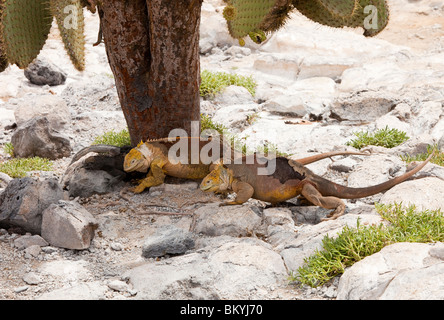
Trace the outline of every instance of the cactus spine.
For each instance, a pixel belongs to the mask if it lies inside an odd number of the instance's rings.
[[[15,64],[21,68],[26,67],[38,55],[46,40],[50,30],[52,19],[47,0],[1,0],[1,25],[0,36],[2,45],[7,61]],[[0,58],[3,61],[2,66],[6,62]]]
[[[84,18],[81,0],[50,0],[51,7],[51,11],[55,18],[66,50],[72,62],[76,69],[82,71],[85,67],[85,47],[84,24]]]

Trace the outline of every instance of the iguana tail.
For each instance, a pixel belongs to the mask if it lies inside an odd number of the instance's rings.
[[[315,184],[317,190],[324,196],[332,196],[345,199],[353,199],[367,197],[378,193],[391,188],[396,185],[406,180],[421,170],[430,160],[434,154],[434,151],[425,161],[411,170],[407,172],[400,176],[394,178],[383,183],[373,186],[361,188],[352,188],[339,185],[323,178],[318,176],[309,177]]]
[[[115,156],[121,153],[121,148],[116,146],[100,144],[97,145],[94,145],[86,147],[82,149],[77,153],[76,153],[71,161],[70,165],[78,160],[82,157],[91,152],[102,153],[107,153],[111,155],[109,156]]]

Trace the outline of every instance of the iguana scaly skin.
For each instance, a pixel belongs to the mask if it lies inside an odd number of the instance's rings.
[[[149,169],[148,175],[143,179],[139,181],[139,185],[131,190],[135,193],[139,193],[152,186],[160,185],[164,182],[166,175],[180,178],[193,179],[203,179],[210,171],[211,162],[208,164],[202,163],[199,155],[202,148],[212,141],[213,139],[203,140],[198,137],[187,137],[188,147],[188,151],[187,160],[185,164],[175,161],[170,161],[169,156],[169,151],[172,146],[179,142],[179,137],[177,138],[169,138],[150,140],[141,143],[135,148],[131,149],[129,153],[125,156],[124,165],[124,171],[129,172],[137,171],[140,172],[147,172]],[[192,161],[193,145],[194,142],[198,148],[198,161]],[[220,150],[223,151],[223,145],[220,141]]]
[[[204,164],[200,162],[196,164],[191,164],[190,158],[192,153],[188,151],[188,164],[177,163],[175,164],[168,159],[168,154],[171,147],[179,141],[179,138],[161,138],[147,141],[130,150],[125,157],[123,168],[125,172],[148,172],[147,177],[139,181],[139,185],[131,190],[137,194],[150,187],[162,184],[167,175],[181,178],[192,179],[201,179],[209,174],[215,164]],[[92,145],[81,150],[73,157],[71,164],[91,152],[108,154],[112,157],[121,154],[123,148],[109,145]],[[309,164],[327,158],[340,155],[367,155],[370,153],[362,153],[350,151],[333,151],[294,160],[302,164]],[[203,140],[198,137],[187,137],[188,141],[188,150],[191,150],[191,144],[193,140],[198,148],[199,154],[203,147],[207,146],[211,139],[207,141]],[[233,160],[236,154],[230,147],[230,153],[229,158]],[[219,150],[223,150],[223,142],[219,140]]]
[[[433,155],[433,153],[424,162],[402,175],[377,185],[363,188],[350,188],[334,183],[315,174],[299,162],[282,157],[275,158],[276,162],[275,170],[268,175],[258,175],[258,168],[267,168],[269,164],[267,159],[254,157],[254,160],[245,158],[242,164],[218,164],[203,180],[200,186],[201,190],[222,193],[233,191],[237,194],[235,200],[222,203],[221,205],[230,205],[241,204],[252,198],[268,202],[274,205],[300,195],[315,205],[328,209],[335,209],[324,220],[335,219],[343,214],[345,210],[345,203],[339,198],[350,199],[362,198],[373,195],[388,189],[404,181],[422,169],[429,161]]]
[[[166,175],[180,178],[193,179],[201,179],[208,175],[214,168],[215,162],[223,158],[220,157],[210,164],[205,164],[201,162],[199,157],[199,164],[191,164],[191,152],[188,152],[188,160],[187,164],[177,163],[172,163],[168,156],[169,150],[174,144],[178,142],[178,138],[166,138],[164,139],[150,140],[144,143],[140,143],[136,148],[134,148],[126,155],[124,163],[124,171],[129,172],[135,171],[142,172],[146,172],[150,169],[146,178],[139,181],[139,185],[131,190],[136,193],[140,193],[146,188],[159,185],[163,183]],[[346,151],[342,152],[330,152],[295,160],[305,164],[311,163],[332,156],[348,154],[352,154],[367,155],[362,153]],[[188,150],[192,150],[191,144],[194,139],[198,140],[199,146],[199,154],[203,147],[213,140],[203,141],[198,137],[188,137],[189,146]],[[235,156],[234,151],[230,147],[231,153],[231,161]],[[219,150],[224,150],[221,142]]]

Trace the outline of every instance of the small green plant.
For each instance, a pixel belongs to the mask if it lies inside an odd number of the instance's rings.
[[[267,143],[266,145],[260,146],[256,149],[258,153],[263,153],[264,155],[268,155],[269,153],[274,154],[277,156],[288,157],[292,155],[283,152],[279,150],[276,144],[272,143]]]
[[[392,148],[397,146],[409,139],[405,132],[395,129],[389,129],[387,125],[384,129],[380,129],[375,132],[371,134],[371,133],[365,131],[355,132],[354,134],[357,138],[350,141],[345,144],[351,146],[357,149],[360,149],[366,146],[371,145],[380,146],[388,148]]]
[[[119,132],[116,132],[113,130],[107,132],[100,136],[96,137],[93,143],[93,145],[99,144],[103,144],[116,146],[120,147],[132,145],[131,144],[130,138],[129,131],[126,129],[123,130]]]
[[[250,75],[249,77],[233,74],[222,72],[212,72],[207,70],[203,70],[201,74],[200,96],[205,97],[214,97],[215,95],[226,87],[232,85],[242,86],[246,88],[250,93],[253,97],[255,94],[255,89],[257,85],[256,81]]]
[[[246,121],[249,125],[253,125],[259,118],[260,120],[260,116],[258,112],[254,112],[253,114],[247,115],[247,117]]]
[[[51,160],[45,158],[35,157],[30,158],[14,158],[10,160],[0,163],[0,172],[6,173],[8,175],[13,178],[21,178],[26,176],[28,171],[51,171],[53,163]]]
[[[427,153],[424,153],[413,156],[407,155],[402,155],[401,158],[404,161],[408,163],[415,161],[425,161],[432,152],[436,152],[430,161],[430,162],[441,166],[444,166],[444,152],[439,151],[439,149],[437,145],[430,146],[430,144],[427,148]]]
[[[376,204],[376,210],[390,225],[384,224],[365,226],[358,221],[356,229],[347,226],[334,238],[327,236],[323,239],[321,250],[317,250],[313,255],[305,259],[305,265],[290,275],[290,280],[314,287],[320,286],[336,276],[342,274],[347,267],[362,259],[379,251],[385,246],[397,242],[431,242],[444,241],[444,214],[439,210],[429,210],[419,211],[413,206],[406,208],[399,204],[386,205]]]
[[[205,114],[201,114],[201,131],[208,130],[213,130],[217,131],[220,135],[223,135],[228,132],[228,130],[224,125],[214,122],[211,117]]]
[[[13,143],[5,143],[3,147],[3,152],[8,155],[12,157],[14,156],[14,148],[12,144]]]

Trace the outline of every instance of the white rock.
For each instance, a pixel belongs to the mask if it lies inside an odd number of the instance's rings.
[[[38,297],[37,300],[105,300],[105,293],[108,288],[99,281],[94,281],[92,282],[85,282],[73,285],[74,286],[68,286],[45,293]]]
[[[2,130],[5,126],[9,126],[16,122],[13,110],[11,110],[4,108],[0,108],[0,127]]]
[[[28,95],[21,99],[16,108],[14,113],[18,126],[33,118],[39,116],[43,116],[47,117],[52,127],[57,130],[61,130],[63,128],[69,127],[71,122],[71,115],[68,107],[65,101],[61,97],[47,94],[45,95]]]
[[[429,177],[410,181],[406,181],[392,188],[385,193],[380,200],[380,203],[387,204],[396,202],[398,203],[402,202],[403,206],[407,207],[412,204],[415,205],[418,210],[435,210],[439,209],[444,210],[444,180],[433,177]]]
[[[227,87],[221,92],[216,95],[214,99],[214,102],[219,104],[226,105],[246,104],[250,104],[254,102],[254,97],[250,93],[245,87],[232,85]]]
[[[391,91],[399,91],[405,84],[409,82],[412,76],[410,73],[402,69],[392,62],[388,61],[381,62],[369,63],[361,67],[346,69],[342,75],[342,80],[338,90],[345,92],[355,92],[365,90],[379,90],[383,89]]]
[[[123,277],[128,278],[130,283],[137,292],[137,299],[215,299],[255,297],[258,290],[279,286],[286,282],[287,272],[280,255],[273,251],[270,246],[259,240],[244,238],[242,239],[231,239],[216,246],[201,250],[198,252],[171,258],[166,261],[155,263],[148,262],[125,273]]]
[[[255,59],[253,66],[255,70],[268,74],[275,75],[280,77],[284,77],[292,80],[296,80],[299,74],[300,68],[299,66],[301,62],[300,58],[292,56],[275,53],[276,54],[269,54],[261,55]]]
[[[36,285],[42,282],[42,281],[41,277],[37,274],[33,272],[28,272],[30,273],[26,273],[23,277],[23,281],[28,284],[32,285]]]
[[[263,105],[263,109],[273,112],[291,114],[301,117],[307,115],[311,115],[319,116],[327,111],[335,96],[335,83],[332,79],[325,77],[315,77],[297,81],[287,89],[282,94],[272,98]]]
[[[2,84],[0,87],[0,98],[6,101],[8,98],[12,98],[17,97],[18,94],[21,87],[21,81],[13,74],[7,74],[7,72],[3,72],[0,76],[0,81]]]
[[[248,121],[248,117],[256,113],[259,109],[259,105],[252,103],[247,104],[238,104],[221,107],[217,110],[212,118],[214,122],[219,123],[230,129],[231,132],[241,131],[250,124]]]
[[[127,289],[129,288],[127,283],[123,281],[117,280],[113,280],[108,283],[108,287],[113,290],[121,292],[125,292],[129,290]]]
[[[438,122],[442,114],[444,114],[444,110],[443,105],[441,101],[428,101],[420,104],[417,109],[418,113],[411,121],[414,129],[413,132],[416,136],[417,135],[427,132],[430,132],[433,128]]]
[[[442,243],[431,244],[417,243],[395,243],[384,248],[379,252],[365,258],[347,269],[340,279],[337,300],[378,299],[402,300],[407,299],[421,300],[430,299],[444,300],[444,255],[442,254],[444,247]]]
[[[399,177],[405,170],[405,163],[398,157],[383,155],[375,155],[370,157],[365,157],[363,160],[348,177],[348,186],[355,188],[366,187],[378,184],[386,181],[392,178],[391,176],[396,172]]]
[[[76,282],[80,281],[85,280],[91,276],[90,272],[87,268],[88,262],[84,260],[73,261],[69,260],[56,260],[43,263],[39,268],[38,266],[38,271],[40,274],[50,276],[60,280],[60,279],[67,282]]]

